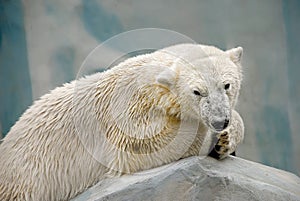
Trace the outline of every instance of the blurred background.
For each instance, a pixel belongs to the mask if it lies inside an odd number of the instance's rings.
[[[238,46],[244,47],[243,67],[244,71],[244,79],[238,106],[238,110],[244,119],[246,129],[244,143],[238,148],[237,156],[296,173],[300,175],[300,42],[300,0],[263,0],[229,0],[225,1],[213,0],[208,1],[192,0],[181,1],[177,0],[138,0],[112,0],[108,1],[96,0],[0,0],[0,138],[5,136],[11,127],[32,102],[50,90],[64,83],[74,79],[85,57],[100,43],[119,33],[135,29],[148,27],[170,29],[181,33],[191,38],[198,43],[214,45],[222,49],[226,49]]]

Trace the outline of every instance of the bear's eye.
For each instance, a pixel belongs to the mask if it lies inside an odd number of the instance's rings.
[[[228,82],[226,85],[225,83],[224,89],[227,90],[230,88],[230,84]]]
[[[198,96],[202,95],[201,94],[199,91],[195,90],[194,89],[193,93]]]
[[[200,89],[196,88],[198,89],[193,89],[193,94],[197,96],[206,97],[208,96],[208,94],[207,90],[203,89]]]

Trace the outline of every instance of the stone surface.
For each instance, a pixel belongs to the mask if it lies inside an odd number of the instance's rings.
[[[268,201],[272,200],[293,201],[300,201],[300,178],[293,174],[288,172],[232,156],[224,160],[218,161],[209,157],[205,158],[193,157],[185,159],[157,168],[117,178],[108,178],[100,182],[72,200],[73,201],[96,201],[112,200],[116,201],[139,200],[148,201],[152,200],[165,201],[169,200],[176,201],[202,200],[207,201],[213,200],[224,201],[253,201]]]

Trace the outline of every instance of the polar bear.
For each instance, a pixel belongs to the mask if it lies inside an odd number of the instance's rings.
[[[0,146],[0,200],[45,201],[68,200],[106,176],[111,176],[135,172],[163,165],[190,156],[208,154],[218,158],[223,158],[234,152],[237,146],[243,140],[244,128],[242,119],[235,109],[242,78],[241,60],[242,52],[241,47],[223,51],[213,46],[208,46],[197,44],[180,44],[131,58],[104,72],[87,76],[66,84],[53,90],[39,99],[25,112],[11,129]],[[213,139],[218,139],[214,147]]]

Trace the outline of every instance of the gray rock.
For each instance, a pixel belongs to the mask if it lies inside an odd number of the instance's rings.
[[[109,200],[118,201],[132,201],[139,200],[148,201],[152,200],[165,201],[169,200],[174,201],[182,201],[199,200],[208,201],[212,200],[221,201],[272,201],[276,200],[289,201],[300,201],[300,178],[291,173],[239,158],[231,156],[224,160],[218,161],[209,157],[204,158],[196,157],[192,157],[185,159],[157,168],[129,175],[125,175],[118,178],[110,178],[103,180],[72,200],[73,201],[105,201]]]

